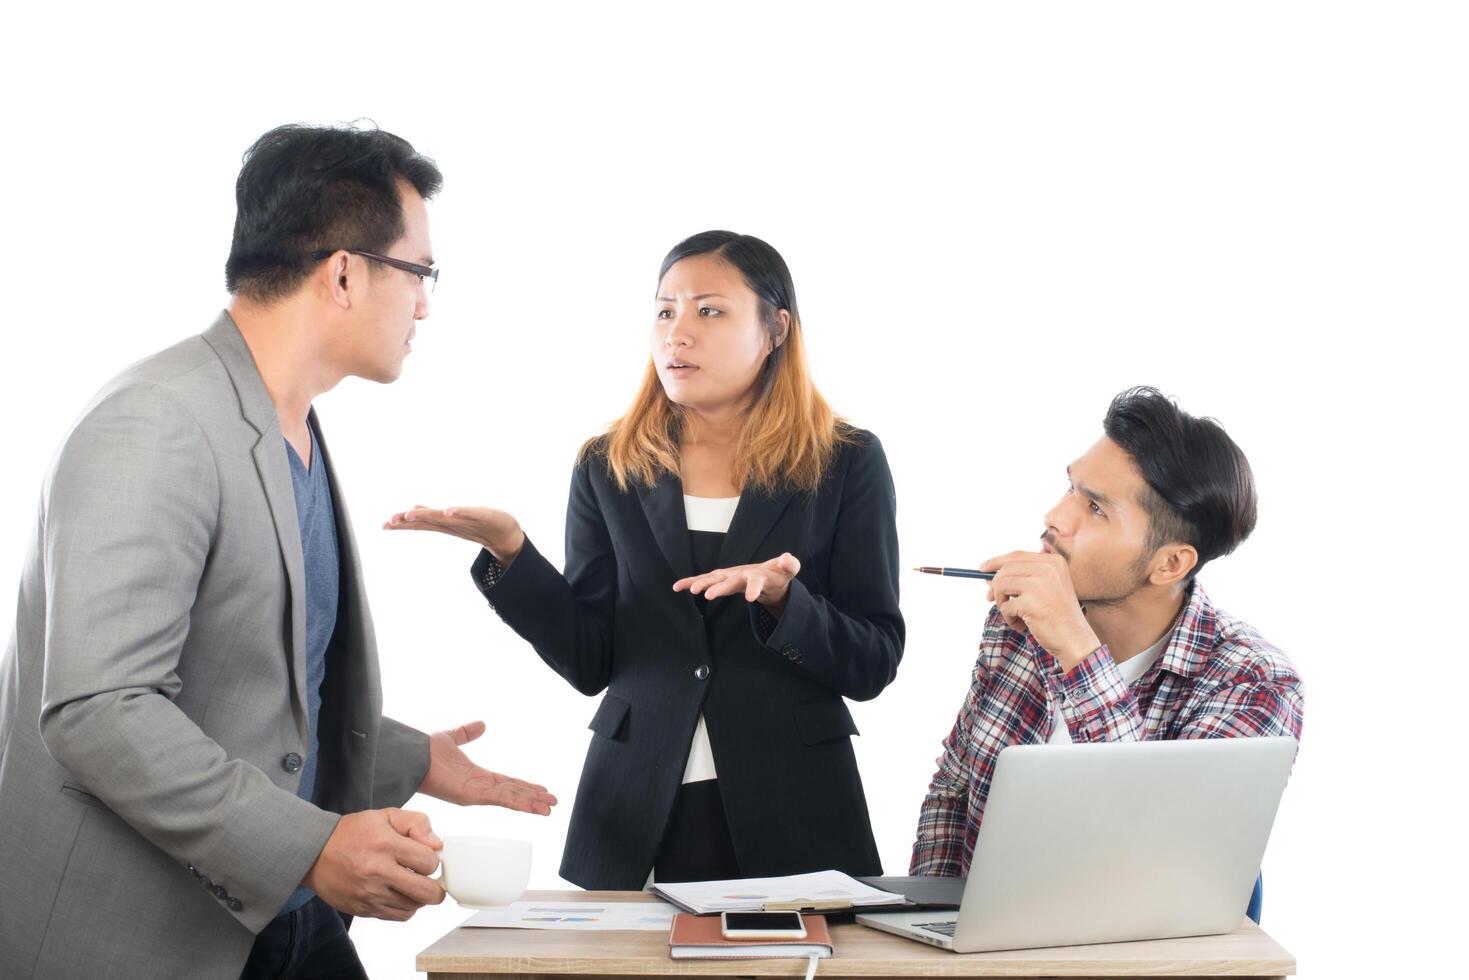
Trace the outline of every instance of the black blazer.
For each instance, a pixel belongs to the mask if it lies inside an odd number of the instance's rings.
[[[894,679],[903,650],[904,624],[899,609],[894,487],[881,444],[865,430],[851,430],[856,441],[839,449],[818,492],[743,493],[722,547],[719,567],[764,561],[788,551],[802,562],[781,617],[772,627],[762,608],[736,595],[715,600],[708,626],[688,592],[674,593],[673,581],[707,569],[693,569],[680,479],[664,474],[654,486],[619,492],[602,457],[590,453],[574,470],[568,508],[564,578],[527,540],[518,558],[504,571],[483,551],[473,568],[474,579],[501,617],[574,687],[589,696],[607,690],[589,725],[594,733],[578,788],[560,875],[587,889],[642,889],[674,805],[699,713],[704,714],[734,849],[743,875],[772,876],[835,868],[854,874],[882,874],[850,737],[858,732],[843,698],[873,699]]]

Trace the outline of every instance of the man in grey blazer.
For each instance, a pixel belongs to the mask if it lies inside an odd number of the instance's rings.
[[[227,276],[232,304],[204,333],[139,362],[105,385],[77,421],[51,467],[23,571],[14,632],[0,667],[0,977],[363,976],[344,925],[355,914],[402,920],[444,895],[432,878],[439,844],[424,815],[396,809],[417,791],[462,804],[494,804],[545,814],[556,801],[544,788],[482,770],[459,747],[484,731],[480,722],[429,736],[382,716],[377,652],[349,519],[311,402],[347,375],[388,383],[398,376],[434,279],[425,204],[442,182],[436,166],[399,138],[374,129],[283,127],[263,136],[249,151],[237,185],[237,217]]]

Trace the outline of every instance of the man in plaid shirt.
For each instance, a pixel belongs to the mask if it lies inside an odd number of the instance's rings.
[[[996,758],[1005,747],[1018,744],[1301,735],[1302,684],[1288,658],[1245,623],[1215,608],[1195,576],[1205,562],[1232,551],[1255,527],[1255,484],[1246,458],[1216,421],[1191,417],[1153,388],[1135,388],[1116,396],[1104,421],[1105,436],[1068,468],[1068,488],[1046,517],[1041,552],[1014,552],[988,560],[980,569],[995,572],[988,598],[997,602],[986,623],[969,693],[954,723],[922,806],[909,874],[966,876],[983,816]]]

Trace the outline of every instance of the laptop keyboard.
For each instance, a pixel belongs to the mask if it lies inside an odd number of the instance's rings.
[[[951,938],[955,935],[956,920],[947,920],[928,923],[923,923],[915,924],[914,928],[921,929],[943,935]]]

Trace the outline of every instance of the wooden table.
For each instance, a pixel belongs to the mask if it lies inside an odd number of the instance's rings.
[[[957,954],[850,923],[831,927],[836,955],[820,963],[817,980],[845,977],[957,977],[986,976],[1117,977],[1131,976],[1194,977],[1282,977],[1295,974],[1295,959],[1247,918],[1235,932],[1218,936],[985,953]],[[457,928],[417,955],[416,970],[429,973],[430,980],[578,977],[715,976],[805,976],[805,959],[722,961],[671,959],[664,932],[628,931],[606,932]],[[641,892],[538,891],[526,893],[525,901],[654,901],[657,897]]]

